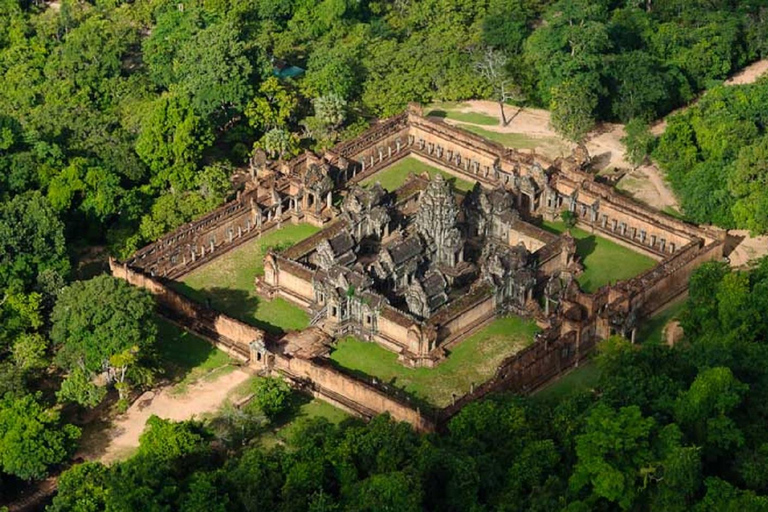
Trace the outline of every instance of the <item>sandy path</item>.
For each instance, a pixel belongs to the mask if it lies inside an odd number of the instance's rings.
[[[723,85],[744,85],[753,83],[762,76],[768,74],[768,59],[763,59],[752,64],[746,67],[725,81]],[[650,129],[651,133],[657,136],[661,135],[665,131],[667,124],[667,118],[686,109],[698,102],[698,98],[685,106],[675,110],[653,124]]]
[[[768,235],[752,237],[747,230],[730,230],[728,234],[736,238],[737,240],[741,239],[738,244],[728,256],[732,267],[742,267],[747,266],[750,261],[759,258],[768,254]]]
[[[252,376],[249,372],[239,368],[214,380],[208,381],[204,380],[190,386],[183,395],[173,394],[173,386],[169,386],[145,393],[131,405],[127,412],[119,417],[109,426],[104,434],[105,438],[99,447],[86,447],[87,452],[79,454],[85,458],[100,460],[105,463],[116,461],[130,454],[139,445],[139,437],[143,431],[147,420],[153,414],[165,419],[180,421],[217,411],[232,390]]]

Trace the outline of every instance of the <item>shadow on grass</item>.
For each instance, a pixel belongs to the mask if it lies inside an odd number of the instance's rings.
[[[212,288],[196,289],[182,282],[174,282],[173,287],[176,291],[201,304],[216,311],[223,313],[272,334],[278,335],[286,332],[280,326],[271,322],[256,316],[259,306],[263,299],[252,293],[239,289],[216,287]]]
[[[429,117],[434,117],[444,119],[447,117],[447,112],[443,110],[435,109],[427,113],[428,118]]]
[[[160,319],[158,323],[158,353],[160,365],[164,371],[164,377],[174,382],[181,381],[193,370],[202,366],[217,355],[217,349],[210,343],[188,332],[165,320]]]
[[[596,250],[597,244],[597,239],[595,235],[590,235],[583,238],[577,239],[576,244],[577,255],[584,259],[590,255]]]

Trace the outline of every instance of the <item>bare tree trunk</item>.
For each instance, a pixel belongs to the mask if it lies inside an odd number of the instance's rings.
[[[505,114],[504,106],[504,102],[500,100],[499,104],[501,115],[502,122],[505,127],[508,125],[509,121],[507,121]]]

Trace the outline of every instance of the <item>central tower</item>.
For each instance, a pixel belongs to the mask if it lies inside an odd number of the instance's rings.
[[[431,180],[419,199],[419,206],[416,215],[416,227],[418,232],[427,243],[434,256],[433,261],[439,266],[454,267],[463,260],[463,239],[457,226],[459,209],[450,185],[441,174],[436,174]]]

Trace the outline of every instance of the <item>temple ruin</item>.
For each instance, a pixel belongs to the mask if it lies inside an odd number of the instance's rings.
[[[538,155],[512,150],[434,118],[423,117],[420,107],[412,106],[404,113],[378,123],[365,133],[320,155],[308,152],[286,163],[254,158],[251,180],[232,202],[143,248],[124,262],[112,262],[113,274],[154,291],[163,314],[219,344],[257,369],[277,373],[316,395],[365,417],[386,411],[427,431],[444,421],[465,404],[495,390],[531,391],[580,363],[599,341],[617,333],[633,340],[638,323],[687,289],[689,274],[701,262],[723,258],[725,231],[688,224],[628,199],[589,173],[589,157],[581,147],[568,157],[550,161]],[[530,346],[504,360],[492,378],[442,410],[424,411],[371,382],[343,373],[323,359],[334,339],[350,334],[395,352],[403,365],[434,367],[445,358],[445,348],[458,343],[499,316],[511,314],[534,318],[542,330]],[[288,223],[309,222],[322,230],[288,249],[267,253],[264,276],[253,282],[263,297],[283,297],[309,312],[312,325],[304,331],[276,338],[180,296],[166,285],[244,242]],[[631,279],[607,285],[590,294],[581,290],[576,279],[582,269],[570,234],[555,235],[536,226],[539,219],[556,220],[564,209],[572,212],[578,227],[656,259],[657,266]],[[409,155],[475,185],[468,193],[456,192],[442,176],[413,175],[395,192],[360,183]]]

